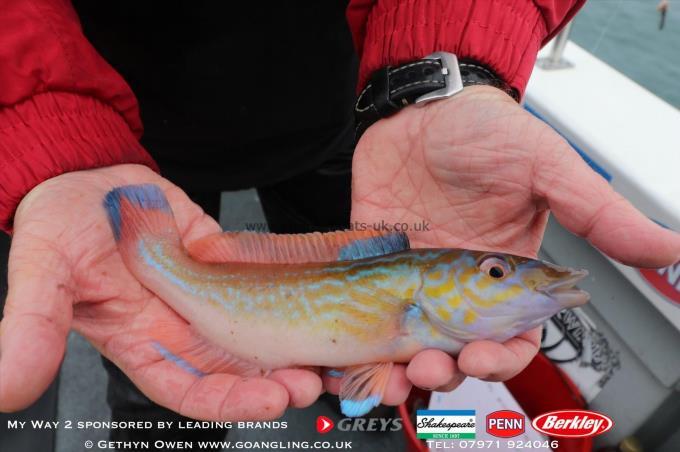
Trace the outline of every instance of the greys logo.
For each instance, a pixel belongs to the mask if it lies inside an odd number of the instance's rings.
[[[343,431],[369,431],[376,432],[397,431],[401,430],[403,426],[401,418],[344,418],[337,423],[337,429]]]

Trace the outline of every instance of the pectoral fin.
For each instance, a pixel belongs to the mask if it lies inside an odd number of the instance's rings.
[[[340,394],[341,410],[343,414],[349,417],[353,417],[365,415],[375,407],[379,405],[383,397],[391,371],[393,367],[393,362],[387,363],[374,363],[348,367],[344,369],[344,375],[341,381]]]

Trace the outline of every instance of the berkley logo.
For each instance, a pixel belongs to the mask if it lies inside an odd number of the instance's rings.
[[[570,410],[561,410],[545,413],[535,418],[532,423],[533,428],[540,432],[553,437],[575,438],[578,437],[593,437],[604,433],[610,430],[614,424],[613,420],[609,417],[603,414],[587,410],[574,409]]]
[[[660,293],[672,302],[680,306],[680,262],[677,263],[661,269],[639,269],[641,276]]]
[[[486,416],[486,432],[494,436],[504,438],[510,438],[524,433],[525,429],[525,419],[524,415],[511,410],[500,410],[491,413]]]
[[[334,426],[334,422],[329,418],[325,416],[321,415],[316,418],[316,428],[318,433],[324,434],[332,430]]]

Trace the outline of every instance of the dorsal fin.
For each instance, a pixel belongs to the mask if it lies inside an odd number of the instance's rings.
[[[382,233],[374,230],[358,231],[349,230],[324,233],[292,234],[277,234],[249,232],[226,232],[209,235],[192,243],[187,247],[190,255],[200,261],[211,263],[234,262],[267,263],[280,263],[331,262],[340,259],[345,260],[371,256],[382,250],[381,254],[408,249],[408,240],[404,234],[402,238],[395,238],[393,233]],[[380,242],[362,243],[374,238]],[[403,248],[396,249],[399,245]]]
[[[408,250],[410,246],[407,234],[399,232],[400,233],[390,233],[385,235],[367,238],[350,243],[341,249],[337,260],[354,260],[383,255]]]

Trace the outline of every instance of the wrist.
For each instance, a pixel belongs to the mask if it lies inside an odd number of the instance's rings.
[[[457,100],[463,101],[476,100],[494,102],[501,102],[514,105],[515,106],[519,106],[518,102],[502,90],[492,86],[486,85],[477,85],[473,86],[467,86],[456,96],[452,97],[449,101],[454,102]]]
[[[365,35],[362,40],[359,87],[363,89],[374,71],[389,65],[395,66],[421,58],[434,51],[442,50],[456,54],[460,58],[471,58],[487,66],[519,92],[523,92],[542,40],[547,34],[546,25],[533,1],[525,0],[514,2],[442,2],[434,0],[416,0],[405,2],[394,0],[379,0],[374,4],[367,18]]]
[[[458,96],[465,87],[486,86],[519,103],[519,93],[497,76],[492,70],[473,60],[458,60],[456,55],[445,52],[436,52],[422,59],[411,61],[396,67],[387,66],[375,72],[367,85],[359,95],[354,109],[356,120],[356,135],[357,139],[374,123],[381,119],[392,115],[407,106],[414,104],[421,106],[425,104]]]
[[[16,207],[24,196],[34,187],[44,181],[61,174],[91,168],[103,167],[121,163],[141,163],[156,169],[155,163],[139,142],[122,116],[107,105],[93,98],[69,93],[42,93],[15,106],[0,108],[0,127],[6,132],[0,139],[0,229],[9,232]]]

